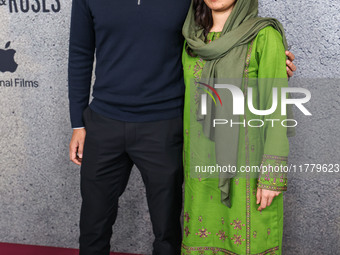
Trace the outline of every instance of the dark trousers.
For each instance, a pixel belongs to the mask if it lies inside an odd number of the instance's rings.
[[[112,234],[112,226],[117,218],[118,199],[125,190],[133,163],[137,166],[141,173],[142,178],[146,188],[147,200],[155,238],[153,245],[153,255],[180,255],[181,236],[180,217],[182,202],[182,185],[183,179],[182,156],[182,117],[162,121],[139,123],[121,122],[104,117],[96,113],[88,107],[84,112],[83,116],[87,133],[85,141],[81,171],[81,192],[82,200],[80,220],[80,255],[109,255],[110,249],[110,241]]]

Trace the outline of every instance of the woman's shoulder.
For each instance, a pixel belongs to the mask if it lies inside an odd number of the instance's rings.
[[[277,31],[274,27],[270,26],[267,26],[259,31],[255,39],[258,43],[262,43],[271,42],[271,44],[275,44],[277,43],[281,45],[283,44],[283,40],[282,36],[279,31]]]
[[[277,38],[281,40],[282,42],[282,37],[279,31],[274,28],[275,27],[270,26],[266,26],[266,27],[260,30],[257,36],[268,37]]]
[[[274,27],[270,26],[267,26],[259,31],[254,41],[254,50],[256,50],[257,54],[260,54],[268,50],[273,52],[275,51],[284,52],[285,49],[282,36],[279,31],[277,31]]]
[[[259,77],[271,77],[269,78],[278,77],[283,78],[287,76],[286,71],[286,61],[285,48],[282,37],[280,32],[273,27],[268,26],[259,31],[259,32],[255,39],[253,47],[252,54],[254,62],[259,69]],[[260,73],[261,68],[261,75]]]

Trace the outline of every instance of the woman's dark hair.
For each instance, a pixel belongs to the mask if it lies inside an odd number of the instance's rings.
[[[205,3],[204,0],[194,0],[193,3],[193,7],[195,15],[195,21],[197,25],[203,28],[204,32],[204,33],[205,38],[208,34],[213,25],[212,11],[211,10]]]
[[[193,2],[193,6],[195,17],[195,21],[198,26],[202,28],[203,28],[203,32],[205,37],[206,38],[209,32],[213,25],[212,10],[205,4],[204,0],[194,0]],[[189,55],[193,57],[195,57],[196,56],[190,47],[186,44],[186,50]]]

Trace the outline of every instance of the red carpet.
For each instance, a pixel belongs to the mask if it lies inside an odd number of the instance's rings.
[[[63,248],[51,247],[44,246],[28,245],[19,244],[7,243],[0,243],[0,254],[3,255],[78,255],[79,252],[78,249]],[[133,254],[121,253],[110,253],[110,255],[131,255]]]

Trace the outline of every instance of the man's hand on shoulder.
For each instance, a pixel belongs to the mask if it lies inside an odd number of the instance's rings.
[[[84,141],[85,141],[86,132],[85,128],[81,128],[79,129],[75,129],[74,128],[73,133],[69,147],[69,151],[70,159],[71,161],[78,165],[81,165],[82,160],[83,156]]]
[[[288,78],[292,77],[294,74],[294,73],[297,69],[297,68],[293,62],[295,60],[295,56],[292,52],[288,51],[285,52],[288,58],[286,62],[287,68],[287,72]]]

